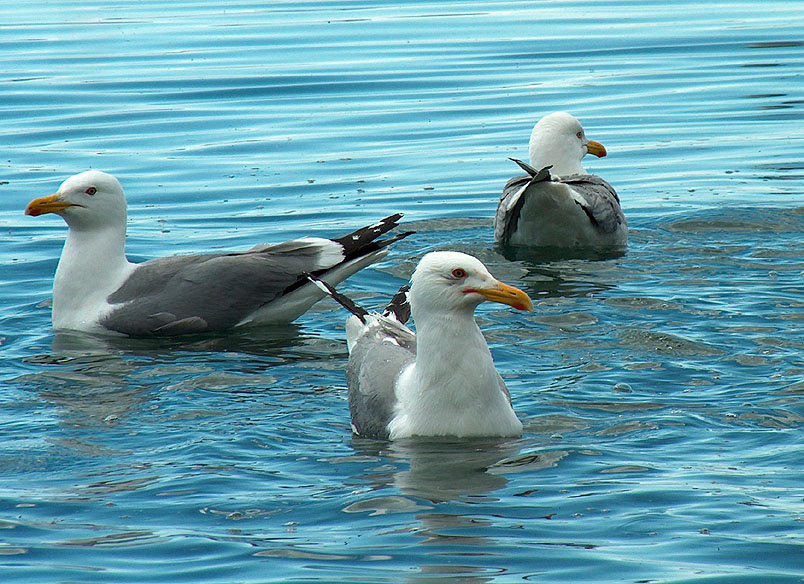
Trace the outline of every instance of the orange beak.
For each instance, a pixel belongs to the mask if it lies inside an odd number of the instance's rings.
[[[528,311],[532,311],[533,307],[532,301],[525,292],[513,286],[499,282],[498,287],[485,289],[475,289],[470,291],[482,295],[487,300],[504,304],[509,305],[519,310]]]
[[[593,140],[589,140],[587,144],[587,151],[588,153],[598,157],[604,157],[608,154],[605,148],[601,143]]]
[[[55,194],[48,196],[35,199],[28,204],[25,210],[25,215],[37,216],[49,213],[59,213],[68,207],[77,206],[77,205],[60,200],[59,193],[55,193]]]

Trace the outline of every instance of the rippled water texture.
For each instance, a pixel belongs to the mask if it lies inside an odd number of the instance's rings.
[[[0,197],[0,574],[2,583],[517,582],[801,583],[804,576],[804,501],[801,488],[804,375],[802,60],[804,15],[797,2],[429,2],[134,2],[88,2],[26,2],[5,6],[0,31],[0,130],[4,143]],[[351,436],[345,397],[343,311],[327,300],[287,328],[157,342],[52,334],[48,301],[66,226],[55,216],[23,217],[28,200],[53,192],[64,178],[92,166],[118,175],[129,195],[129,254],[133,260],[206,249],[241,249],[303,235],[338,235],[398,210],[418,233],[397,245],[386,261],[353,277],[342,288],[369,307],[378,307],[403,283],[424,252],[448,247],[477,254],[497,277],[529,291],[537,310],[525,315],[500,307],[481,307],[477,315],[527,431],[519,440],[371,442]],[[560,108],[573,112],[610,155],[585,164],[618,188],[632,230],[627,254],[611,258],[525,254],[510,262],[493,248],[491,220],[502,186],[517,170],[507,157],[525,158],[530,130],[537,117]]]

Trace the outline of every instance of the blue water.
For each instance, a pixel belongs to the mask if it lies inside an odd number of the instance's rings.
[[[0,133],[4,144],[0,185],[0,579],[3,583],[510,582],[792,583],[804,581],[804,513],[802,439],[804,428],[804,202],[803,191],[804,13],[796,1],[627,3],[616,0],[533,2],[121,2],[87,1],[8,4],[0,26]],[[369,307],[378,307],[402,284],[423,252],[447,248],[475,253],[500,279],[527,289],[537,306],[531,315],[484,305],[477,314],[526,430],[519,440],[376,442],[351,437],[345,396],[343,310],[326,300],[287,328],[167,341],[111,340],[51,333],[48,301],[66,228],[57,216],[23,217],[28,200],[53,192],[65,177],[91,167],[118,175],[130,199],[128,249],[131,259],[212,249],[241,249],[303,235],[336,236],[398,210],[418,233],[397,245],[386,260],[350,279],[342,288]],[[503,183],[518,170],[506,157],[526,157],[529,132],[538,117],[559,108],[573,112],[610,155],[585,164],[618,188],[632,234],[626,255],[604,260],[534,256],[508,262],[493,247],[491,220]]]

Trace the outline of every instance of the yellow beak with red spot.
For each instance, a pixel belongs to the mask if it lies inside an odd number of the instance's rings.
[[[497,282],[498,287],[494,288],[474,289],[465,292],[473,292],[481,295],[487,300],[512,306],[514,308],[525,311],[533,311],[533,306],[532,301],[526,293],[518,288],[501,282]]]
[[[598,157],[605,157],[607,154],[605,147],[599,142],[593,140],[589,140],[587,144],[587,151],[588,153]]]
[[[75,204],[67,202],[61,199],[58,192],[52,195],[35,199],[28,204],[25,210],[25,215],[36,216],[49,213],[59,213],[66,208],[73,206],[79,206]]]

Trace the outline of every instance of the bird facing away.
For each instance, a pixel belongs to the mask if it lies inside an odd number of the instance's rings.
[[[512,178],[505,186],[498,205],[494,223],[495,242],[505,246],[580,248],[597,250],[622,249],[627,245],[628,228],[617,194],[611,185],[596,175],[588,174],[580,162],[587,152],[599,157],[606,156],[606,150],[601,143],[588,139],[579,121],[567,112],[556,112],[544,117],[534,126],[529,143],[530,165],[514,160],[528,174]]]
[[[160,258],[136,264],[125,257],[126,201],[122,187],[113,175],[91,170],[67,178],[54,195],[31,200],[25,211],[26,215],[59,214],[70,227],[54,279],[52,320],[54,329],[137,336],[157,336],[227,330],[238,326],[288,323],[302,314],[325,295],[305,278],[305,273],[315,273],[328,282],[335,284],[386,255],[388,245],[410,234],[405,232],[382,240],[376,239],[398,225],[399,213],[335,240],[308,237],[271,245],[259,245],[245,252],[182,255]]]
[[[463,253],[443,251],[425,254],[413,273],[409,290],[403,288],[383,314],[369,313],[331,289],[333,296],[352,312],[346,323],[347,343],[350,354],[346,372],[352,428],[356,434],[370,438],[391,440],[415,436],[504,437],[521,435],[522,426],[513,409],[508,389],[496,369],[488,346],[474,318],[474,309],[484,301],[498,302],[525,311],[532,311],[532,302],[522,290],[497,281],[477,258]],[[416,327],[416,334],[405,325],[407,306]]]

